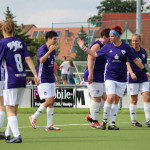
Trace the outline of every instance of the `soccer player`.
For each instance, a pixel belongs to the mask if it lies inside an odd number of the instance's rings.
[[[3,102],[3,71],[4,73],[1,61],[0,63],[0,128],[1,130],[5,117],[5,108]],[[2,32],[0,28],[0,41],[1,40],[4,38]],[[0,139],[3,139],[4,137],[4,133],[2,132],[0,132]],[[1,28],[2,23],[0,21],[0,26]]]
[[[21,102],[25,90],[26,84],[26,78],[25,65],[24,60],[27,63],[33,74],[35,79],[35,83],[38,84],[39,81],[36,72],[34,65],[31,59],[27,50],[27,48],[24,42],[19,39],[15,37],[13,37],[13,35],[15,28],[14,22],[11,20],[7,20],[3,22],[2,29],[4,37],[4,39],[0,41],[0,63],[1,61],[4,67],[4,91],[3,89],[4,104],[6,107],[8,123],[7,126],[5,133],[6,142],[9,143],[18,143],[22,142],[22,138],[19,131],[17,118],[17,114],[18,106]],[[10,139],[11,133],[12,131],[13,137],[14,138]]]
[[[90,107],[90,115],[86,116],[86,119],[92,123],[91,126],[91,128],[100,128],[100,125],[98,121],[99,113],[99,111],[103,108],[105,100],[106,100],[106,95],[104,81],[104,77],[105,65],[107,61],[106,57],[101,56],[96,58],[90,55],[88,55],[88,65],[84,73],[84,81],[85,81],[89,91],[90,95],[92,99]],[[99,50],[101,48],[107,43],[110,42],[109,34],[110,30],[111,29],[107,28],[101,31],[101,38],[93,43],[90,48],[91,50],[91,51],[95,52]]]
[[[149,84],[147,75],[142,73],[141,69],[136,66],[133,62],[128,59],[127,66],[128,72],[128,80],[127,89],[128,95],[131,95],[130,111],[131,123],[132,126],[141,127],[142,127],[142,123],[141,125],[136,119],[136,107],[138,99],[138,95],[139,91],[140,91],[143,97],[144,103],[144,108],[146,120],[146,126],[150,127],[150,103],[149,88]],[[135,55],[141,62],[144,66],[147,62],[147,55],[145,49],[144,50],[141,46],[141,36],[138,34],[134,34],[132,37],[132,45],[131,49],[132,49]]]
[[[112,43],[108,43],[96,52],[93,52],[85,47],[84,45],[84,41],[80,39],[77,40],[78,43],[81,49],[91,55],[95,57],[104,56],[106,56],[107,60],[106,70],[105,71],[105,82],[107,98],[105,103],[104,105],[103,120],[102,124],[100,128],[105,131],[109,115],[110,115],[110,117],[108,129],[111,130],[119,130],[119,128],[115,126],[115,122],[118,110],[118,104],[120,97],[122,97],[126,88],[127,76],[127,69],[126,65],[127,57],[132,61],[141,69],[143,73],[148,75],[150,77],[149,73],[143,65],[135,56],[129,45],[121,41],[120,36],[122,32],[121,26],[117,25],[113,26],[110,32],[110,42]]]
[[[54,107],[54,99],[56,95],[56,88],[55,77],[57,82],[59,85],[59,80],[54,68],[55,55],[55,51],[57,39],[58,34],[54,31],[50,31],[46,33],[46,44],[42,45],[39,49],[37,55],[37,73],[40,80],[40,83],[38,87],[38,91],[39,93],[40,99],[45,99],[45,102],[41,104],[35,113],[29,118],[31,126],[35,129],[37,128],[36,125],[36,121],[39,116],[44,110],[46,107],[47,109],[47,125],[45,130],[48,131],[52,130],[56,131],[60,130],[60,128],[56,128],[53,124],[52,126]]]

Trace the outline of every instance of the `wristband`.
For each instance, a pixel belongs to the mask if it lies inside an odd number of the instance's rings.
[[[144,68],[143,67],[142,72],[146,74],[148,72],[146,68]]]
[[[86,52],[88,49],[86,46],[83,46],[81,49]]]

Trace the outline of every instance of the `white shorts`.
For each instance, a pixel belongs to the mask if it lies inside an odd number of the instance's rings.
[[[0,81],[0,96],[3,96],[3,89],[4,81]]]
[[[41,100],[47,98],[55,97],[56,95],[56,83],[44,83],[40,84],[37,88],[38,88],[38,92]]]
[[[119,82],[111,80],[107,80],[105,81],[106,93],[107,95],[111,94],[115,94],[119,96],[119,97],[123,97],[123,95],[125,91],[127,83],[125,82]]]
[[[4,90],[3,91],[4,105],[8,105],[12,106],[21,105],[21,104],[25,90],[25,88],[16,88],[12,89],[8,89]]]
[[[143,93],[144,92],[149,92],[149,82],[145,82],[141,83],[128,83],[127,86],[127,94],[130,95],[135,95],[139,94],[139,92]]]
[[[104,83],[100,83],[94,82],[90,84],[89,85],[87,81],[86,84],[88,88],[88,92],[89,91],[91,97],[101,97],[105,91],[105,84]]]

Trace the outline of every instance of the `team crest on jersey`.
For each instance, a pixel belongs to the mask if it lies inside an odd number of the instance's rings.
[[[48,92],[44,91],[44,95],[47,95],[47,93]]]
[[[142,55],[145,60],[145,54],[142,54]]]
[[[121,50],[121,51],[123,55],[127,52],[125,50]]]
[[[96,93],[99,94],[99,90],[96,90]]]

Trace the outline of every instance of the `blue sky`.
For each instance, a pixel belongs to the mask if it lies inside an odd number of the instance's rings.
[[[2,14],[6,11],[6,7],[9,6],[11,11],[16,18],[18,24],[24,23],[22,24],[34,24],[38,27],[51,27],[52,23],[65,22],[86,22],[89,17],[97,14],[97,10],[96,8],[100,3],[103,0],[0,0],[0,20],[4,20],[4,14]]]

